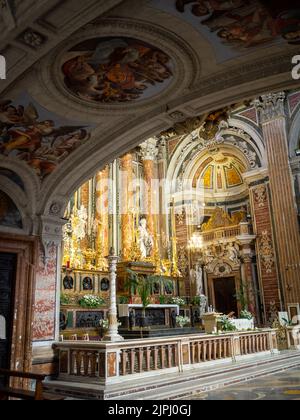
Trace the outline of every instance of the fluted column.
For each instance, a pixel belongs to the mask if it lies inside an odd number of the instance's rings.
[[[133,211],[134,203],[133,180],[134,182],[133,163],[133,157],[130,152],[121,158],[121,170],[120,193],[120,209],[121,219],[122,241],[122,257],[124,261],[130,261],[131,249],[133,244],[134,238],[134,231],[133,227],[134,221],[134,216]]]
[[[286,129],[285,106],[285,93],[281,93],[265,95],[261,99],[254,101],[260,116],[267,151],[272,205],[274,220],[274,227],[276,239],[278,255],[279,268],[281,280],[283,286],[286,305],[290,303],[295,303],[300,301],[300,238],[294,189],[291,168],[289,163],[288,144]]]
[[[155,193],[153,186],[153,181],[155,178],[155,167],[154,163],[156,158],[158,154],[157,143],[157,139],[152,138],[144,142],[141,146],[141,151],[143,163],[144,171],[144,178],[146,190],[145,193],[146,206],[145,207],[147,211],[147,224],[149,233],[154,237],[156,233],[156,226],[155,222],[156,218],[154,212],[156,205],[155,201],[159,197],[155,197]],[[158,195],[158,190],[156,192]]]
[[[107,261],[105,258],[109,252],[109,223],[108,194],[109,184],[108,186],[109,178],[109,165],[105,169],[97,173],[96,178],[96,212],[95,216],[97,225],[96,250],[97,254],[97,269],[102,270],[107,268]]]

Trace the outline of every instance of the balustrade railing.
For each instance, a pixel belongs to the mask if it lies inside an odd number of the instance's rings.
[[[275,330],[265,330],[260,332],[235,333],[217,336],[213,335],[195,335],[176,337],[127,341],[116,343],[93,342],[65,341],[55,345],[59,359],[59,376],[62,380],[109,383],[117,382],[120,378],[127,379],[132,379],[150,375],[155,375],[164,372],[181,372],[193,367],[200,367],[210,362],[234,361],[238,358],[261,353],[274,353],[278,351],[277,339]]]
[[[231,239],[235,238],[240,235],[241,235],[241,227],[239,226],[230,226],[232,227],[227,227],[216,229],[212,231],[204,232],[201,234],[204,242],[210,242],[217,241],[223,239]]]

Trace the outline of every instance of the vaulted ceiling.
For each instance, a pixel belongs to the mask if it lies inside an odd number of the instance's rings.
[[[1,162],[8,170],[17,165],[32,181],[37,197],[37,207],[40,214],[49,213],[53,203],[59,203],[57,213],[63,214],[63,207],[71,193],[104,164],[150,137],[158,134],[179,122],[270,91],[294,89],[299,83],[291,78],[292,58],[299,51],[297,33],[300,23],[300,8],[297,0],[272,1],[272,9],[267,1],[236,0],[230,3],[226,1],[182,0],[51,0],[4,1],[1,25],[0,53],[6,57],[8,65],[8,78],[0,83]]]

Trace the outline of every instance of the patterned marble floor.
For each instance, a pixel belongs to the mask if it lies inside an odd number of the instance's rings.
[[[191,398],[193,400],[296,400],[300,401],[300,368],[288,371],[268,377],[257,379],[253,381],[245,383],[240,383],[234,386],[219,390],[197,395]]]

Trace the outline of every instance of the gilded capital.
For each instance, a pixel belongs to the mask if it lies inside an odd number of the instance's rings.
[[[283,91],[278,93],[271,93],[267,95],[263,95],[258,99],[256,99],[253,103],[258,112],[260,119],[262,124],[270,122],[276,119],[281,117],[285,117],[285,109],[284,104],[286,95]]]
[[[158,155],[157,139],[153,138],[151,138],[146,141],[140,146],[141,155],[143,160],[155,160]]]

